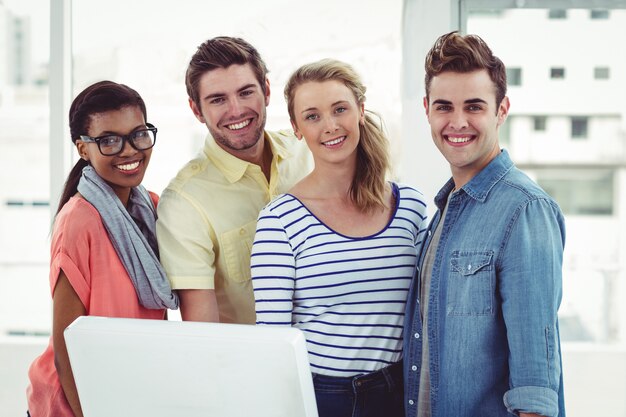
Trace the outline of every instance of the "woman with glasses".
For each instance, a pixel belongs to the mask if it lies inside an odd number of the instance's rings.
[[[155,232],[157,196],[141,186],[156,138],[157,129],[146,121],[146,108],[143,100],[136,91],[124,85],[103,80],[88,87],[75,98],[69,112],[70,135],[80,158],[68,176],[55,217],[51,247],[50,283],[53,301],[52,337],[46,351],[34,361],[29,370],[30,385],[27,391],[29,412],[32,417],[59,416],[83,416],[63,336],[63,330],[79,316],[90,315],[113,317],[164,319],[167,308],[176,309],[178,302],[159,263]]]
[[[365,87],[352,67],[340,61],[327,59],[302,66],[288,80],[284,93],[295,136],[307,143],[314,160],[314,170],[286,194],[280,195],[260,212],[252,253],[251,264],[257,324],[290,325],[303,331],[306,337],[319,417],[403,417],[402,348],[403,319],[408,289],[414,274],[418,248],[424,233],[425,205],[422,194],[411,187],[386,180],[389,163],[387,138],[371,113],[365,109]]]

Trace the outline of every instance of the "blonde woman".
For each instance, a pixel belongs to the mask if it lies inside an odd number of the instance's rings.
[[[298,139],[305,140],[312,153],[315,164],[313,171],[286,194],[280,195],[261,211],[252,253],[252,275],[258,324],[287,325],[301,329],[306,337],[320,417],[351,416],[403,416],[402,353],[402,330],[407,293],[415,270],[417,251],[422,239],[425,208],[422,194],[414,188],[386,181],[389,164],[388,142],[381,128],[365,107],[365,87],[352,67],[337,60],[322,60],[299,68],[288,81],[285,92],[291,122]]]

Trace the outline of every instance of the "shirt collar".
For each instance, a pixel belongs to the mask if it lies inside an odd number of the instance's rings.
[[[510,170],[514,165],[507,151],[503,149],[492,161],[468,182],[461,189],[472,198],[481,202],[484,202],[490,191]],[[445,206],[446,200],[448,195],[454,188],[454,182],[452,177],[441,189],[435,198],[435,203],[440,209]]]
[[[235,183],[241,179],[249,167],[255,165],[239,158],[229,153],[219,146],[210,133],[208,133],[205,142],[204,151],[207,156],[230,183]],[[272,151],[272,165],[277,162],[290,156],[290,152],[268,132],[264,130],[264,139],[270,147]]]

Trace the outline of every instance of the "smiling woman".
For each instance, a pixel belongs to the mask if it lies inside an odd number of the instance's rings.
[[[88,87],[75,98],[69,112],[71,138],[81,158],[70,173],[56,214],[51,246],[50,285],[53,302],[53,332],[47,350],[33,362],[29,371],[30,385],[27,392],[29,411],[36,416],[83,416],[62,332],[78,317],[86,315],[155,319],[163,319],[167,308],[177,309],[178,300],[171,290],[159,261],[156,240],[156,205],[159,197],[148,192],[141,185],[154,142],[146,122],[146,106],[136,91],[124,85],[103,80]]]
[[[306,142],[313,155],[314,170],[285,194],[279,195],[260,212],[252,253],[251,264],[257,324],[290,325],[305,331],[318,409],[320,417],[344,417],[358,415],[365,417],[400,417],[404,416],[402,372],[402,327],[407,293],[415,270],[417,253],[422,240],[426,206],[419,191],[409,186],[386,181],[389,165],[387,137],[370,113],[365,110],[365,87],[352,66],[336,60],[326,59],[301,66],[291,75],[285,88],[288,110],[296,137]]]

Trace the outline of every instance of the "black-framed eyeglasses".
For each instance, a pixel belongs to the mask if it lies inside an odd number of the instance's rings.
[[[135,131],[128,135],[105,135],[97,137],[91,137],[84,135],[80,135],[79,137],[82,141],[87,142],[97,143],[100,153],[105,156],[112,156],[120,153],[123,149],[126,141],[128,141],[135,150],[146,150],[151,148],[155,145],[157,129],[153,124],[146,123],[147,128]]]

